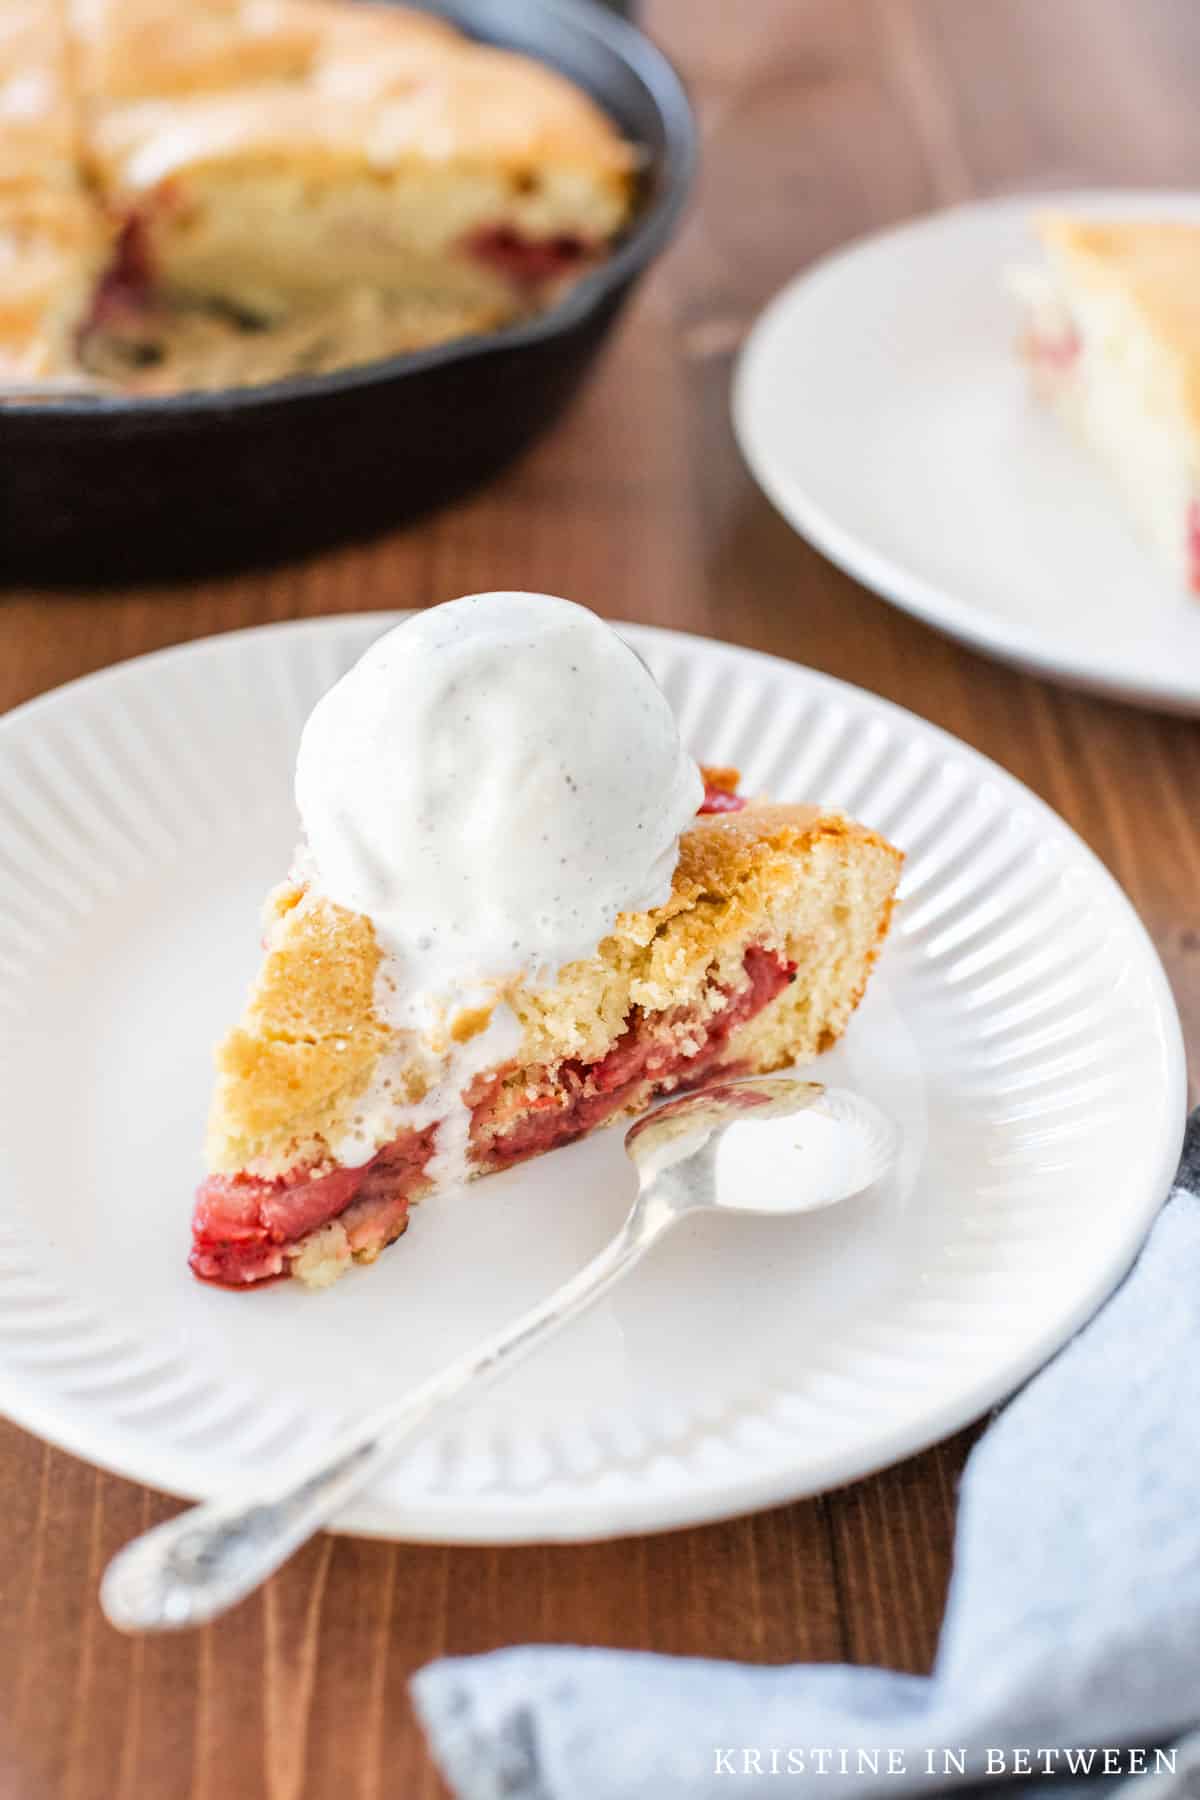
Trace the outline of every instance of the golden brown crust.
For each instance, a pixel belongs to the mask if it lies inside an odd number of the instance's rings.
[[[1071,283],[1122,294],[1132,306],[1142,324],[1174,368],[1179,384],[1182,409],[1193,430],[1200,434],[1200,227],[1183,221],[1126,220],[1104,221],[1047,213],[1034,219],[1041,242]]]
[[[444,23],[399,8],[371,6],[355,0],[259,0],[258,4],[189,5],[181,14],[176,0],[88,0],[90,5],[112,16],[85,58],[96,119],[96,151],[108,182],[117,192],[143,192],[161,181],[212,164],[231,167],[283,160],[312,170],[360,167],[375,173],[420,161],[440,168],[451,162],[533,170],[548,160],[626,178],[633,168],[632,150],[589,96],[549,66],[519,54],[475,43]]]
[[[307,8],[286,0],[134,0],[67,0],[81,91],[91,103],[107,102],[147,95],[182,94],[202,89],[300,77],[309,67],[320,36]]]
[[[329,902],[308,900],[301,889],[286,883],[268,901],[266,954],[243,1020],[217,1050],[218,1094],[224,1096],[227,1125],[242,1140],[265,1143],[282,1134],[286,1140],[295,1134],[295,1121],[304,1119],[309,1136],[328,1122],[329,1109],[361,1090],[389,1038],[374,1010],[374,982],[380,959],[371,922]]]
[[[865,837],[865,829],[835,814],[824,814],[815,806],[758,802],[739,812],[700,816],[682,836],[672,899],[667,905],[691,904],[702,892],[727,900],[738,894],[747,881],[761,877],[765,855],[788,857],[816,834]]]

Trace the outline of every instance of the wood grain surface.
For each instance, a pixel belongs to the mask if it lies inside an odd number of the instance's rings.
[[[971,196],[1096,181],[1195,185],[1200,175],[1200,9],[1185,0],[650,0],[643,16],[689,77],[702,121],[705,157],[698,199],[676,245],[649,282],[587,392],[550,440],[471,501],[392,537],[270,574],[183,588],[64,595],[24,591],[0,596],[0,704],[12,705],[60,681],[147,649],[247,624],[347,610],[424,604],[480,588],[518,586],[566,593],[608,614],[713,635],[795,658],[900,701],[999,760],[1066,816],[1126,887],[1165,958],[1192,1046],[1200,1032],[1200,846],[1192,811],[1200,783],[1200,742],[1195,725],[1072,694],[989,663],[928,631],[857,587],[787,529],[752,485],[733,444],[727,406],[731,359],[761,303],[795,269],[860,232]],[[0,1425],[0,1800],[430,1800],[442,1790],[408,1706],[406,1677],[427,1658],[540,1638],[777,1662],[831,1657],[924,1671],[931,1663],[949,1569],[955,1487],[971,1432],[876,1478],[816,1501],[677,1535],[578,1548],[430,1549],[326,1538],[312,1545],[259,1596],[221,1624],[183,1639],[119,1640],[97,1612],[96,1578],[110,1552],[175,1506]]]

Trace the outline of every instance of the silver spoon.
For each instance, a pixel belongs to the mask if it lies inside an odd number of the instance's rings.
[[[871,1187],[888,1169],[899,1145],[894,1127],[868,1102],[848,1092],[783,1076],[715,1086],[667,1103],[634,1123],[624,1143],[637,1169],[640,1189],[625,1223],[610,1243],[552,1296],[414,1390],[359,1422],[317,1461],[274,1482],[264,1477],[230,1497],[201,1504],[142,1535],[116,1555],[103,1577],[99,1598],[112,1625],[129,1632],[168,1630],[204,1624],[245,1598],[391,1462],[400,1447],[441,1408],[512,1366],[596,1299],[681,1217],[710,1210],[781,1214],[805,1212],[833,1205]]]

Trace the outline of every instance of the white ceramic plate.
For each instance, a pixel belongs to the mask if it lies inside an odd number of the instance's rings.
[[[1200,601],[1173,586],[1135,535],[1107,478],[1031,400],[1015,350],[1019,311],[1003,285],[1006,267],[1040,257],[1027,224],[1030,211],[1046,207],[1108,215],[1200,218],[1198,194],[1114,192],[1024,197],[953,209],[864,241],[821,262],[783,290],[760,318],[741,358],[734,390],[734,420],[741,447],[758,482],[786,518],[840,566],[906,611],[988,653],[1059,680],[1172,710],[1200,713]]]
[[[780,1501],[852,1478],[939,1438],[1009,1391],[1089,1314],[1128,1266],[1175,1168],[1185,1106],[1178,1018],[1155,954],[1125,898],[1069,830],[1014,780],[929,725],[868,695],[793,665],[697,639],[632,627],[628,634],[665,685],[692,747],[782,797],[816,796],[852,810],[909,851],[902,910],[863,1009],[821,1073],[870,1096],[903,1127],[903,1161],[886,1192],[799,1220],[716,1219],[683,1228],[555,1346],[425,1442],[341,1522],[350,1530],[429,1539],[494,1541],[579,1537],[673,1526]],[[258,906],[293,851],[292,763],[302,721],[316,698],[391,620],[376,614],[235,633],[129,663],[52,693],[0,721],[0,1406],[19,1422],[77,1453],[164,1490],[207,1495],[424,1376],[565,1279],[618,1226],[632,1189],[618,1134],[610,1133],[421,1207],[401,1245],[320,1296],[288,1284],[237,1295],[197,1284],[185,1266],[213,1043],[234,1016],[257,958]]]

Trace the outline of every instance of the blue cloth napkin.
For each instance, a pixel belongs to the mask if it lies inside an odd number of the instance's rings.
[[[1102,1762],[1103,1748],[1146,1748],[1144,1794],[1200,1790],[1195,1742],[1183,1748],[1175,1782],[1155,1750],[1200,1724],[1200,1109],[1190,1122],[1178,1179],[1130,1276],[1093,1321],[1001,1412],[971,1453],[962,1481],[952,1581],[934,1672],[927,1678],[851,1666],[760,1667],[579,1648],[535,1646],[434,1663],[417,1674],[412,1691],[436,1759],[460,1800],[750,1800],[845,1791],[899,1795],[1005,1775],[1026,1792],[1067,1775],[1141,1774],[1136,1754]]]

